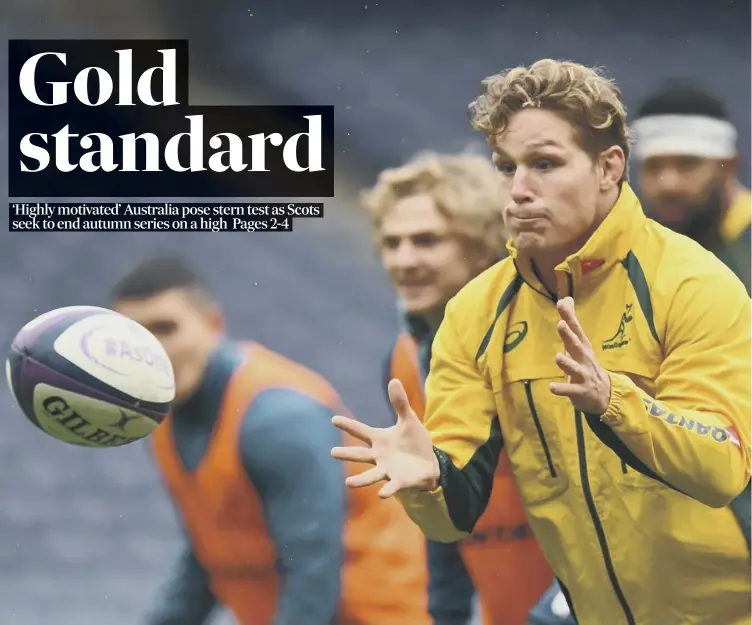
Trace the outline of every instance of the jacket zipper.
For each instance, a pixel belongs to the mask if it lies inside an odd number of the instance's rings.
[[[530,380],[524,380],[524,386],[528,404],[534,424],[536,428],[540,442],[544,452],[549,471],[551,477],[558,477],[553,463],[551,454],[538,415],[533,398]]]
[[[585,444],[583,417],[582,413],[575,409],[575,421],[580,475],[583,493],[589,513],[599,544],[606,571],[613,590],[625,616],[628,625],[636,625],[636,621],[618,580],[613,563],[602,523],[598,514],[590,485]],[[567,273],[569,295],[574,298],[574,287],[572,273]],[[626,465],[622,460],[622,470],[626,474]]]
[[[597,536],[608,577],[617,598],[625,615],[628,625],[636,625],[636,622],[619,583],[611,557],[605,533],[597,511],[590,487],[584,436],[583,417],[581,411],[575,410],[576,433],[578,450],[580,474],[583,492],[591,519]]]
[[[626,462],[623,460],[621,460],[622,472],[626,475],[628,471]]]

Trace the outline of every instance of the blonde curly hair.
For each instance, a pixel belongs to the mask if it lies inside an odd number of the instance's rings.
[[[483,94],[469,104],[469,113],[473,127],[485,133],[490,143],[505,130],[514,114],[528,108],[539,108],[555,112],[572,125],[579,146],[594,158],[603,150],[615,145],[622,149],[628,160],[631,144],[630,134],[626,121],[626,109],[621,99],[621,92],[614,82],[604,74],[601,68],[584,66],[575,62],[542,59],[528,67],[516,67],[482,80]]]
[[[462,240],[463,244],[471,246],[478,251],[480,246],[498,259],[504,256],[506,239],[501,210],[503,205],[498,174],[488,157],[470,153],[451,155],[427,151],[416,155],[402,166],[382,171],[373,187],[360,193],[360,202],[369,215],[377,249],[381,246],[380,234],[381,222],[398,201],[410,197],[426,194],[434,200],[439,211],[449,222],[451,231]]]

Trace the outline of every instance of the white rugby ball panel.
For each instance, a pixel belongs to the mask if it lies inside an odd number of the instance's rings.
[[[56,353],[77,367],[105,384],[138,400],[155,403],[168,403],[174,400],[175,392],[174,376],[171,364],[160,343],[148,330],[125,316],[108,311],[103,313],[88,316],[75,322],[61,332],[54,342],[53,348]]]

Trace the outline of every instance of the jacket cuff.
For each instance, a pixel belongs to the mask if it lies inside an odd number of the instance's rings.
[[[623,404],[625,395],[634,389],[634,384],[631,379],[624,375],[607,372],[610,379],[611,390],[609,402],[607,409],[599,419],[611,428],[619,425],[623,422],[624,418]]]
[[[440,484],[436,489],[430,491],[414,489],[407,489],[399,491],[395,496],[403,505],[413,508],[422,508],[432,506],[441,501],[443,497],[443,489]]]

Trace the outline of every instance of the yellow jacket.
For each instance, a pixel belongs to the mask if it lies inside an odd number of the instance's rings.
[[[429,538],[451,543],[468,535],[487,503],[500,448],[507,450],[533,531],[572,602],[580,625],[738,625],[750,623],[750,553],[742,527],[749,528],[749,503],[736,506],[742,518],[729,506],[740,494],[749,495],[750,455],[751,302],[742,283],[712,253],[646,218],[632,189],[625,183],[616,206],[584,247],[558,267],[558,294],[549,294],[517,251],[469,283],[448,305],[445,319],[435,339],[427,393],[425,424],[431,433],[442,470],[441,485],[435,492],[406,492],[399,496],[408,513]],[[602,418],[577,412],[567,398],[552,396],[548,383],[564,379],[553,358],[563,348],[557,333],[556,298],[573,295],[577,315],[612,383],[611,402]]]
[[[752,219],[752,200],[749,189],[739,185],[733,201],[720,224],[721,244],[718,249],[712,250],[719,258],[733,270],[746,286],[748,293],[752,291],[752,253],[750,235],[750,223]]]

